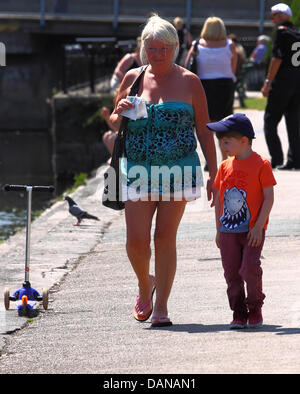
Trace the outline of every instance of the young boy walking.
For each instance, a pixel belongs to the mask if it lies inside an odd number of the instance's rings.
[[[233,312],[233,320],[229,327],[233,329],[240,328],[251,327],[258,327],[262,325],[263,319],[261,310],[265,296],[262,290],[262,273],[260,257],[263,246],[269,216],[274,200],[274,194],[273,187],[276,183],[270,163],[252,150],[252,141],[255,137],[254,131],[250,121],[244,114],[236,113],[220,121],[206,124],[210,130],[215,131],[221,147],[230,157],[221,163],[214,184],[217,194],[215,203],[217,232],[216,239],[217,245],[220,249],[224,274],[227,284],[227,291],[230,307]],[[245,291],[244,282],[247,286]]]

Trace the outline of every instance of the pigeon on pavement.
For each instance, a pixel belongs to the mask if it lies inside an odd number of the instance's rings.
[[[88,219],[99,220],[99,218],[90,214],[86,211],[83,211],[76,203],[73,199],[68,196],[67,195],[64,199],[68,202],[69,206],[69,213],[77,218],[77,223],[73,225],[77,226],[81,223],[82,219]]]

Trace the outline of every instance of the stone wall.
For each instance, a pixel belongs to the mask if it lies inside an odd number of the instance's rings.
[[[58,184],[72,183],[74,175],[84,172],[89,173],[101,165],[109,158],[109,154],[102,141],[102,135],[108,128],[105,121],[100,116],[100,109],[103,105],[112,108],[112,99],[110,95],[104,96],[97,95],[71,96],[58,94],[51,101],[52,125],[48,130],[20,130],[0,131],[0,186],[5,183],[20,184]]]
[[[88,173],[102,164],[109,158],[108,152],[102,142],[102,135],[108,128],[105,121],[100,116],[100,108],[104,105],[112,109],[112,97],[109,95],[66,95],[60,94],[55,96],[52,101],[52,116],[53,120],[52,124],[53,154],[53,167],[56,174],[57,178],[68,178],[79,172],[86,172]]]
[[[38,184],[42,185],[53,184],[54,179],[52,165],[52,141],[50,133],[43,131],[30,131],[0,131],[0,186],[5,183],[16,184]]]

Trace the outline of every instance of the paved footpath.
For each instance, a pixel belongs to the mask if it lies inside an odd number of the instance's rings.
[[[67,213],[67,204],[61,201],[56,203],[32,224],[31,285],[39,290],[46,286],[51,289],[49,308],[32,321],[18,317],[13,303],[10,311],[5,311],[2,300],[3,288],[8,285],[12,292],[19,287],[23,280],[24,252],[24,232],[18,234],[0,246],[0,352],[0,374],[29,373],[66,374],[146,374],[263,373],[300,373],[300,267],[299,263],[300,249],[300,171],[274,172],[278,183],[275,189],[275,202],[263,252],[264,290],[266,297],[264,308],[264,326],[258,329],[228,330],[232,315],[229,309],[219,252],[215,244],[214,212],[204,198],[188,204],[178,235],[178,268],[169,305],[169,312],[174,325],[163,329],[150,329],[150,322],[138,323],[132,318],[131,313],[137,292],[137,282],[126,256],[124,213],[111,211],[101,206],[102,178],[104,166],[88,185],[77,190],[73,197],[81,206],[100,217],[100,222],[84,221],[80,227],[73,227],[74,219]],[[251,119],[257,134],[253,149],[269,158],[262,131],[263,111],[244,111]],[[286,135],[284,122],[280,123],[280,134],[286,151]]]

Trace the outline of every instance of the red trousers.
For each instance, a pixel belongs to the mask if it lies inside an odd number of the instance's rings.
[[[262,290],[262,271],[260,258],[265,238],[265,233],[263,233],[263,238],[261,244],[257,247],[248,246],[247,233],[220,233],[220,246],[224,275],[227,285],[227,293],[230,307],[234,312],[234,317],[248,317],[248,310],[259,308],[263,305],[263,301],[265,296]],[[244,283],[246,286],[247,295],[246,296]]]

